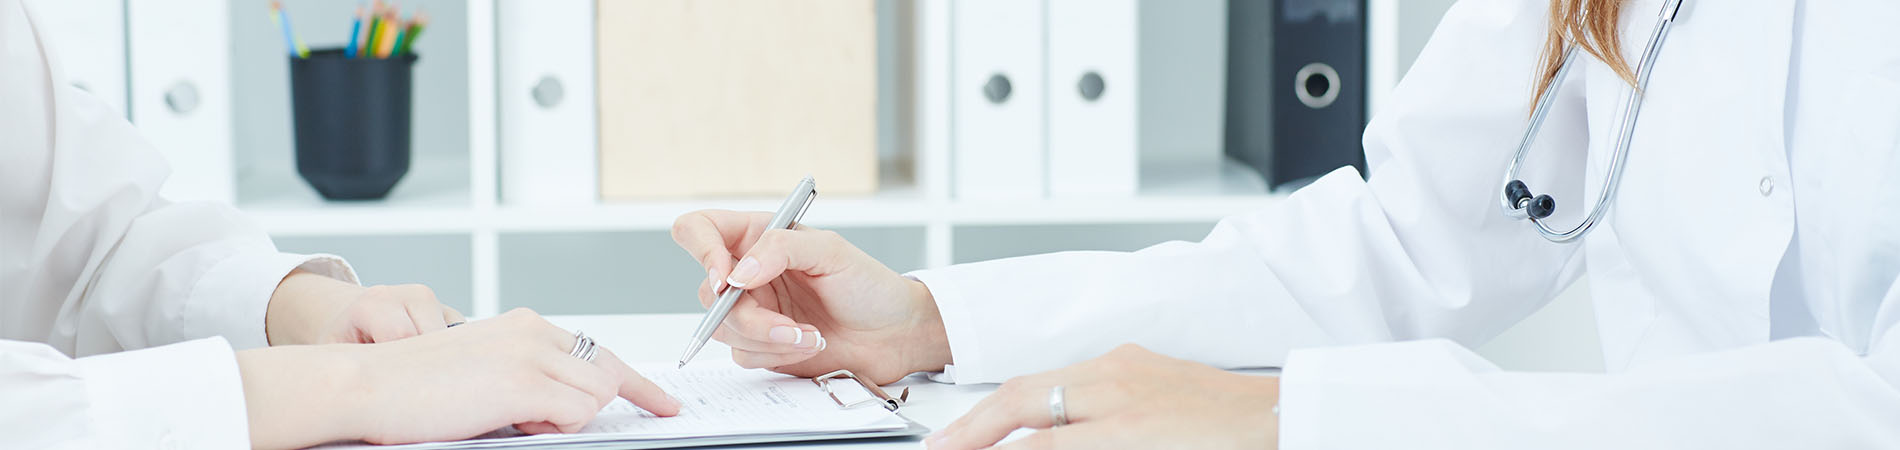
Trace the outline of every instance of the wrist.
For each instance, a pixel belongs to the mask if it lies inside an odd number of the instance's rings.
[[[337,316],[348,303],[347,299],[356,298],[365,288],[328,277],[298,269],[285,276],[272,294],[267,307],[265,332],[269,345],[295,345],[319,343],[322,325]]]
[[[933,372],[940,371],[953,362],[946,330],[944,326],[940,311],[927,285],[918,280],[907,280],[909,284],[909,299],[912,303],[913,310],[917,312],[911,325],[909,338],[903,341],[909,344],[904,350],[905,359],[908,363],[906,367],[913,372]]]
[[[348,354],[353,348],[332,345],[264,348],[237,352],[237,359],[244,392],[250,440],[254,448],[303,448],[332,441],[361,438],[354,431],[364,429],[353,421],[359,416],[362,389],[354,385],[360,379],[361,365]]]

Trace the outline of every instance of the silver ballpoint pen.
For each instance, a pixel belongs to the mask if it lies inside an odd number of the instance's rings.
[[[691,341],[679,360],[679,367],[684,367],[703,347],[728,315],[731,309],[744,291],[741,287],[729,285],[710,308],[695,332]],[[797,186],[775,213],[765,229],[791,229],[797,225],[811,205],[817,194],[814,179],[808,175],[801,180]],[[763,283],[754,283],[755,286]]]

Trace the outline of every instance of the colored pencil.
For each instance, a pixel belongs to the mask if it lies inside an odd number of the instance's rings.
[[[376,0],[369,12],[370,22],[365,44],[361,51],[368,57],[376,57],[376,50],[379,46],[380,40],[384,29],[382,21],[383,13],[385,8],[381,0]]]
[[[363,24],[363,9],[358,7],[353,16],[352,29],[349,40],[346,46],[345,54],[347,58],[356,58],[359,47],[358,43]]]
[[[392,7],[387,12],[383,21],[384,31],[384,35],[376,51],[377,58],[385,58],[389,57],[395,46],[396,41],[400,38],[400,31],[399,27],[400,19],[396,8]]]
[[[271,17],[283,34],[287,48],[291,56],[301,58],[308,58],[308,49],[301,40],[297,37],[292,28],[292,22],[287,11],[285,11],[280,1],[272,1],[271,6]]]
[[[414,43],[417,38],[426,27],[428,22],[428,17],[425,11],[418,11],[408,25],[403,33],[394,53],[398,56],[409,54]]]

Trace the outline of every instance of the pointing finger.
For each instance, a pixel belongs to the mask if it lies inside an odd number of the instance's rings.
[[[668,395],[657,385],[627,365],[608,349],[602,347],[594,362],[617,375],[620,381],[618,395],[640,407],[659,416],[668,417],[676,415],[680,412],[682,405],[678,400]]]

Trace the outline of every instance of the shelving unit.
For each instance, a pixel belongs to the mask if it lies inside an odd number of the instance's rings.
[[[467,122],[459,127],[467,149],[418,148],[413,173],[384,201],[335,203],[320,199],[289,169],[287,138],[278,137],[274,148],[239,148],[241,166],[236,204],[293,251],[340,249],[365,269],[370,282],[426,282],[474,315],[487,315],[520,305],[554,313],[684,312],[698,309],[690,299],[704,272],[671,242],[669,230],[677,216],[700,209],[772,210],[781,199],[774,197],[678,199],[569,205],[509,204],[498,199],[498,145],[496,55],[495,2],[466,2],[457,13],[469,24],[459,36],[432,35],[435,45],[456,45],[463,58],[425,58],[425,65],[452,59],[464,66],[439,72],[465,74]],[[914,27],[915,36],[884,43],[909,42],[916,53],[909,63],[911,89],[898,93],[912,100],[886,103],[916,108],[887,118],[912,121],[901,127],[915,132],[892,140],[906,148],[882,153],[880,189],[873,195],[823,196],[805,218],[808,224],[839,231],[865,250],[900,271],[936,267],[969,260],[1065,249],[1132,249],[1170,239],[1196,239],[1221,218],[1270,205],[1278,199],[1252,170],[1219,157],[1218,148],[1199,148],[1201,158],[1159,158],[1143,165],[1140,192],[1133,196],[970,201],[953,199],[941,134],[940,100],[930,97],[937,65],[931,23],[904,17],[894,24]],[[896,9],[918,15],[945,2],[926,1]],[[1016,234],[1046,237],[1035,244],[1008,237]],[[239,52],[233,66],[255,63]],[[239,79],[237,84],[277,82]]]
[[[553,205],[511,204],[500,200],[500,99],[526,92],[502,92],[498,16],[508,0],[415,0],[402,2],[438,17],[418,47],[414,162],[410,174],[385,201],[335,203],[321,199],[294,173],[287,78],[279,33],[266,19],[264,1],[190,0],[191,9],[215,9],[219,14],[177,15],[169,8],[134,8],[113,0],[40,1],[58,18],[80,20],[104,11],[122,15],[129,35],[175,29],[200,30],[204,41],[230,49],[228,54],[110,39],[86,39],[66,56],[76,78],[117,105],[136,109],[159,147],[198,187],[228,185],[201,198],[231,202],[262,225],[289,252],[338,252],[359,266],[370,283],[422,282],[434,286],[446,302],[480,316],[523,305],[555,313],[684,312],[698,310],[691,298],[704,272],[672,244],[668,230],[677,216],[698,209],[771,210],[778,197],[671,199],[633,202]],[[1197,239],[1223,217],[1271,206],[1285,195],[1269,192],[1255,172],[1220,156],[1220,83],[1206,76],[1223,72],[1224,0],[1143,3],[1143,28],[1167,38],[1141,51],[1166,53],[1165,61],[1142,67],[1143,79],[1167,80],[1164,91],[1142,90],[1162,100],[1142,108],[1143,120],[1166,118],[1142,133],[1139,191],[1133,196],[970,200],[954,198],[950,174],[947,23],[950,0],[879,0],[880,189],[869,196],[822,195],[805,222],[837,231],[898,271],[1066,249],[1134,249],[1171,239]],[[1392,19],[1417,9],[1439,9],[1450,0],[1371,0],[1374,83],[1394,84],[1437,17]],[[288,0],[299,32],[313,48],[343,42],[352,1]],[[180,88],[194,88],[204,100],[197,111],[169,104]]]
[[[664,286],[655,297],[690,299],[697,286],[686,282],[703,278],[699,268],[682,252],[671,249],[670,229],[676,217],[700,209],[773,210],[780,198],[699,199],[565,206],[458,205],[452,189],[399,190],[389,201],[370,203],[327,203],[306,192],[264,196],[241,207],[279,239],[324,241],[329,238],[367,239],[402,247],[397,238],[414,238],[440,246],[440,236],[466,236],[469,277],[457,277],[471,282],[469,310],[476,315],[492,314],[512,306],[530,306],[559,313],[688,311],[698,306],[690,302],[629,307],[600,300],[614,295],[614,285]],[[1010,256],[1008,238],[956,239],[966,229],[988,229],[1069,227],[1114,237],[1096,240],[1085,248],[1127,247],[1173,239],[1194,239],[1220,218],[1270,205],[1283,196],[1267,193],[1257,175],[1237,163],[1215,168],[1167,171],[1144,179],[1144,193],[1135,197],[962,201],[927,192],[907,180],[887,180],[880,192],[870,196],[824,197],[807,213],[806,224],[840,231],[861,247],[901,271],[968,261],[958,253]],[[528,285],[548,285],[570,290],[567,302],[514,302],[506,281],[519,278]],[[516,255],[528,261],[582,260],[562,274],[510,262]],[[648,256],[616,257],[598,254],[616,248]],[[625,274],[595,273],[601,265],[626,267]],[[622,281],[602,284],[600,279],[617,277]],[[545,247],[566,248],[567,252],[549,252]],[[628,260],[645,258],[646,263],[630,264]],[[584,280],[554,280],[565,277],[588,278]]]
[[[126,114],[167,157],[195,200],[229,201],[262,225],[285,251],[338,253],[351,260],[369,283],[427,283],[444,303],[479,317],[522,305],[550,314],[699,312],[693,297],[704,272],[669,239],[669,226],[679,214],[705,208],[760,210],[775,208],[778,198],[715,198],[553,206],[517,205],[499,201],[499,104],[500,92],[497,20],[508,0],[404,0],[438,17],[419,49],[414,171],[384,202],[324,202],[298,178],[291,162],[289,99],[281,41],[264,14],[266,2],[253,0],[176,0],[168,3],[115,0],[30,0],[70,80]],[[1218,219],[1279,203],[1285,193],[1268,193],[1254,172],[1218,158],[1218,100],[1207,102],[1223,80],[1205,78],[1222,72],[1210,56],[1223,54],[1222,43],[1205,39],[1225,33],[1224,0],[1142,0],[1142,21],[1197,27],[1171,37],[1161,77],[1184,90],[1142,109],[1143,118],[1166,117],[1172,127],[1142,134],[1140,191],[1131,197],[969,201],[953,198],[949,174],[947,79],[915,75],[943,72],[948,65],[947,28],[923,17],[946,14],[951,0],[880,0],[880,59],[909,53],[915,56],[881,70],[904,73],[879,79],[880,89],[907,84],[916,91],[880,91],[880,110],[903,110],[879,118],[880,136],[884,164],[879,192],[866,196],[822,196],[806,222],[836,230],[875,258],[900,271],[1059,250],[1131,250],[1168,240],[1201,238]],[[1596,371],[1602,367],[1585,286],[1581,284],[1479,352],[1509,369]],[[1368,0],[1372,111],[1410,65],[1452,0]],[[352,1],[286,0],[304,37],[313,47],[343,41]],[[891,40],[886,26],[913,32]],[[547,3],[591,0],[519,0]]]

